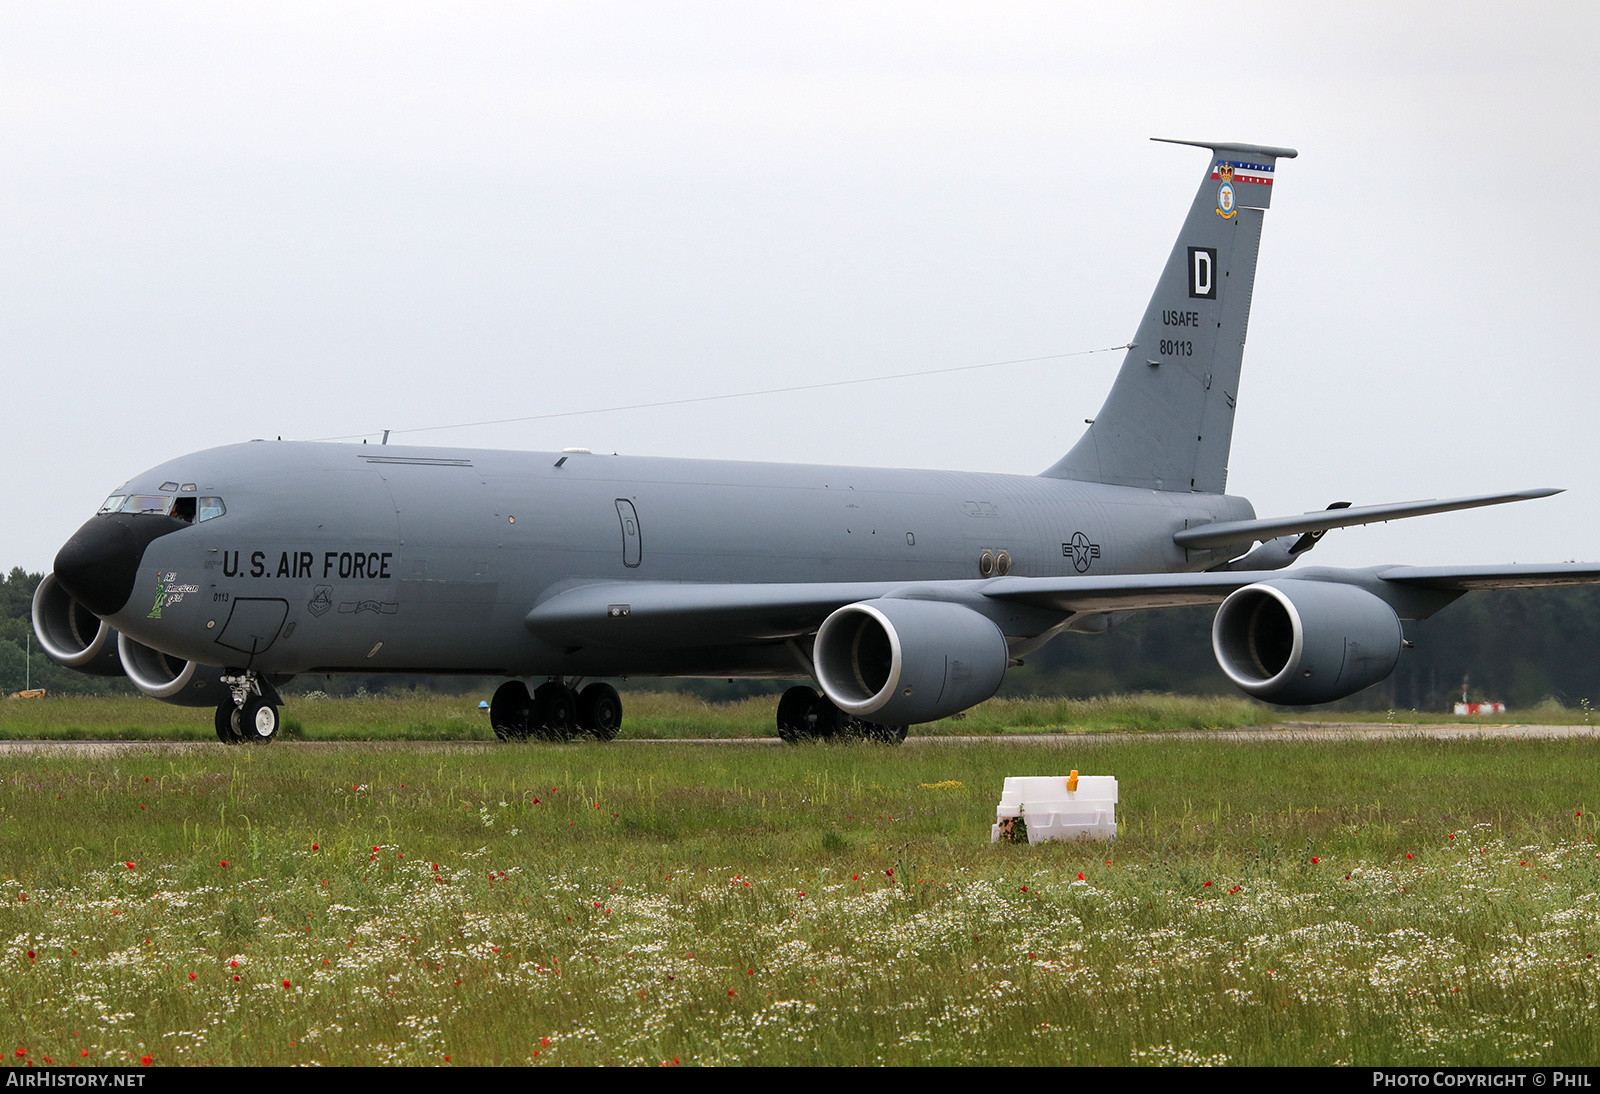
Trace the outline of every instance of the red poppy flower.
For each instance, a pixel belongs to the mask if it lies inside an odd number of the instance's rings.
[[[319,844],[313,842],[312,849],[314,852],[320,850]]]
[[[197,979],[197,974],[192,972],[188,973],[190,981],[193,981]]]
[[[130,861],[125,863],[126,868],[131,870],[135,868],[135,863]]]
[[[283,988],[288,989],[291,987],[291,980],[286,979],[282,981]]]
[[[141,1056],[141,1064],[147,1067],[151,1065],[153,1057],[149,1055]]]
[[[1077,876],[1077,880],[1086,880],[1084,872],[1079,872]]]
[[[1315,865],[1320,863],[1320,861],[1318,857],[1313,856],[1310,860],[1311,864]]]

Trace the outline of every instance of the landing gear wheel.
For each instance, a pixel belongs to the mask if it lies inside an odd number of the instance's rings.
[[[578,701],[577,696],[572,688],[559,681],[551,680],[541,685],[534,691],[532,713],[530,720],[534,732],[544,739],[555,741],[569,741],[576,734]]]
[[[810,734],[813,738],[825,740],[840,739],[850,736],[855,720],[825,696],[819,696],[808,713],[807,720],[810,724]]]
[[[239,715],[239,709],[230,697],[222,701],[215,710],[215,728],[218,738],[222,743],[230,745],[239,743],[241,739]]]
[[[780,699],[776,717],[778,737],[786,743],[794,744],[810,736],[810,726],[806,716],[819,697],[814,689],[804,686],[795,686],[787,690]]]
[[[267,744],[274,740],[279,730],[279,716],[277,708],[265,697],[257,695],[249,698],[242,709],[238,712],[238,724],[242,732],[241,737],[246,743]]]
[[[577,698],[577,726],[603,743],[613,740],[620,730],[622,719],[622,706],[619,694],[613,686],[598,681],[585,687]]]
[[[902,744],[908,735],[908,727],[864,723],[863,727],[865,739],[875,742],[895,746]]]
[[[497,737],[502,740],[525,740],[530,732],[532,700],[525,684],[522,680],[511,680],[502,684],[495,692],[490,704],[490,720]]]

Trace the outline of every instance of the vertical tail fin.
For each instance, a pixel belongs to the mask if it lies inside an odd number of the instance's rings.
[[[1264,210],[1270,205],[1276,159],[1296,157],[1294,149],[1224,143],[1169,141],[1211,149],[1211,162],[1111,391],[1099,414],[1073,449],[1046,472],[1045,476],[1157,489],[1220,493],[1225,490],[1229,449]]]

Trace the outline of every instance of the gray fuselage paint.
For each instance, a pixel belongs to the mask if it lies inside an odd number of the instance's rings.
[[[597,582],[820,582],[976,579],[981,552],[1007,552],[1017,577],[1197,571],[1219,559],[1177,547],[1170,537],[1189,523],[1253,518],[1248,501],[1231,496],[1165,492],[1031,476],[581,455],[555,466],[558,454],[384,446],[381,458],[363,446],[259,441],[187,455],[133,478],[126,490],[156,492],[165,481],[198,482],[202,493],[225,499],[227,515],[157,538],[145,551],[133,597],[109,622],[143,643],[204,665],[242,664],[231,619],[234,600],[282,600],[289,605],[282,627],[251,665],[271,674],[323,671],[621,675],[774,676],[800,672],[792,652],[781,642],[733,646],[697,646],[692,635],[655,649],[569,648],[539,639],[523,625],[529,609],[556,593]],[[626,508],[634,510],[636,538],[650,543],[636,556],[618,522]],[[151,618],[151,601],[167,588],[193,590],[165,597],[159,618]],[[1054,621],[1028,622],[1014,638],[1028,638]]]

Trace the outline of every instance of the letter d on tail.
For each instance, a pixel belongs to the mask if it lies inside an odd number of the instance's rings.
[[[1190,298],[1210,299],[1214,300],[1217,296],[1215,273],[1217,258],[1217,249],[1211,248],[1189,247],[1189,294]]]

